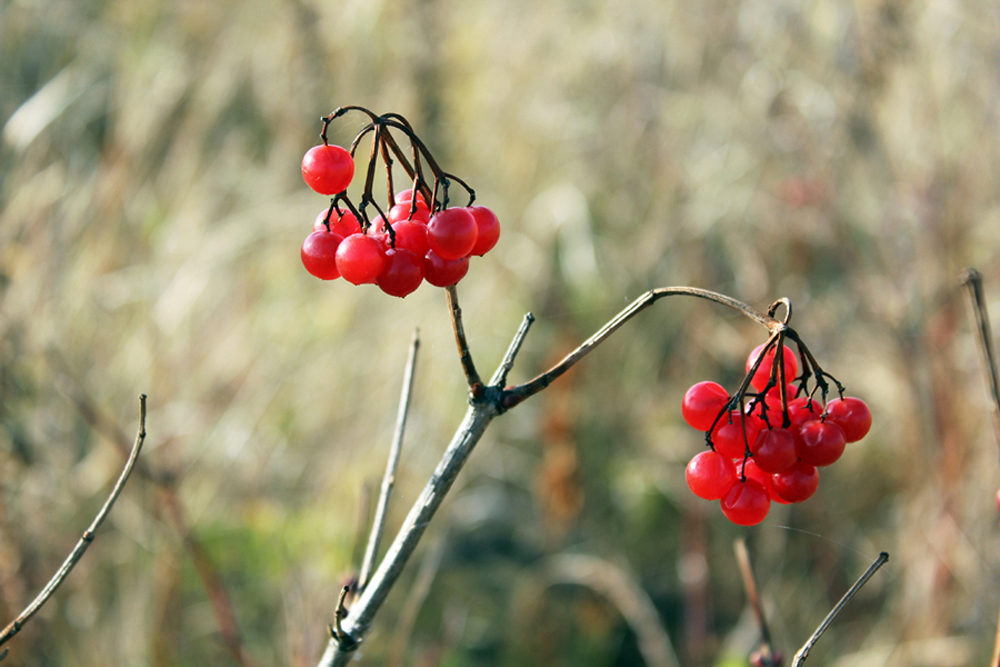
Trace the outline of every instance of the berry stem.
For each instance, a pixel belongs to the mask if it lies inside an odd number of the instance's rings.
[[[447,298],[456,342],[459,352],[461,365],[465,374],[470,391],[477,385],[482,385],[481,379],[475,367],[471,353],[469,349],[463,325],[461,309],[459,305],[456,286],[452,285],[446,288]]]

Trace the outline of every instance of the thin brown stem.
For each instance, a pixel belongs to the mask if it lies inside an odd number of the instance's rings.
[[[419,343],[419,330],[413,333],[408,358],[404,373],[403,383],[395,428],[369,539],[358,579],[358,590],[362,591],[367,585],[374,567],[387,516],[387,509],[394,485],[409,408]]]
[[[24,625],[51,597],[82,557],[94,539],[96,531],[104,521],[122,491],[134,468],[146,436],[145,424],[146,410],[146,395],[139,395],[139,426],[131,452],[121,473],[109,496],[93,521],[55,574],[38,595],[0,634],[0,645],[5,643],[20,631]]]
[[[766,315],[746,304],[730,297],[707,290],[689,287],[665,287],[651,290],[633,302],[588,339],[554,366],[530,381],[511,389],[510,393],[523,399],[536,394],[569,369],[636,315],[652,305],[661,298],[672,296],[689,296],[709,300],[733,309],[774,332],[785,327],[782,322]]]
[[[761,605],[757,586],[748,550],[744,539],[740,538],[735,541],[734,546],[737,560],[747,597],[761,633],[761,646],[759,650],[759,656],[764,667],[776,667],[780,666],[780,660],[774,652],[770,632]]]
[[[813,634],[796,654],[793,658],[792,667],[802,667],[812,648],[833,621],[877,570],[889,560],[889,554],[882,551],[876,559],[840,600],[821,623]]]
[[[446,288],[446,292],[450,311],[454,334],[460,357],[460,361],[470,390],[476,393],[476,387],[483,384],[475,367],[471,353],[469,349],[463,325],[461,309],[458,302],[457,290],[454,285]]]
[[[983,369],[991,403],[994,433],[1000,455],[1000,386],[995,355],[993,350],[991,330],[983,291],[981,274],[974,268],[965,269],[961,279],[968,289],[973,313],[976,325],[977,337],[982,359]]]

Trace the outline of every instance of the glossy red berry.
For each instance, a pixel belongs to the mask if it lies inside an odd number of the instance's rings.
[[[442,259],[431,249],[424,257],[425,280],[436,287],[446,287],[456,284],[468,273],[469,261],[468,257],[452,260]]]
[[[473,216],[477,224],[477,239],[474,246],[469,254],[480,256],[484,255],[496,245],[500,234],[500,225],[496,215],[488,208],[481,206],[472,206],[467,208]]]
[[[753,420],[738,411],[732,411],[729,415],[723,416],[719,421],[712,433],[711,439],[716,451],[728,457],[735,458],[743,458],[748,445],[752,447],[758,435],[759,428]]]
[[[798,461],[788,469],[772,475],[772,486],[776,493],[784,500],[796,503],[805,501],[814,494],[818,487],[819,481],[819,473],[815,467],[802,461]]]
[[[476,243],[478,233],[476,220],[466,208],[451,208],[439,212],[432,216],[427,227],[428,242],[431,250],[440,257],[447,260],[456,260],[468,256]]]
[[[424,274],[423,258],[409,250],[398,248],[385,251],[386,264],[377,281],[379,288],[384,292],[393,296],[404,297],[417,289],[423,280]]]
[[[839,426],[828,420],[826,421],[815,420],[806,422],[799,428],[796,443],[796,450],[800,459],[813,466],[827,466],[837,461],[844,452],[846,442],[843,432]]]
[[[828,420],[840,426],[847,442],[856,442],[862,439],[870,430],[872,419],[870,411],[865,402],[860,399],[851,397],[831,400],[826,407]]]
[[[354,214],[349,211],[344,211],[342,215],[338,216],[336,210],[331,214],[330,225],[330,231],[346,238],[348,236],[352,234],[361,232],[360,224]],[[314,231],[326,231],[326,227],[325,222],[329,209],[325,209],[316,216],[313,227]]]
[[[301,249],[301,260],[309,273],[323,280],[332,280],[338,278],[340,274],[336,266],[335,257],[338,248],[343,238],[338,235],[324,230],[314,231],[305,239]]]
[[[818,419],[823,414],[823,405],[820,400],[806,396],[790,400],[788,405],[789,415],[791,422],[791,430],[795,430],[807,421]]]
[[[413,191],[411,187],[398,192],[394,196],[394,204],[400,204],[404,203],[409,204],[412,200]],[[417,195],[418,206],[422,205],[427,208],[426,200],[418,190]]]
[[[772,474],[760,470],[751,458],[746,461],[745,468],[741,460],[735,462],[736,464],[738,477],[744,475],[749,479],[753,479],[762,485],[767,492],[769,497],[772,501],[781,504],[788,504],[790,503],[778,494],[773,485]]]
[[[702,381],[690,387],[685,394],[682,403],[682,416],[689,425],[700,431],[708,431],[716,418],[725,406],[729,399],[728,391],[718,383],[711,381]]]
[[[353,178],[354,170],[354,162],[349,152],[340,146],[330,145],[320,145],[309,149],[303,158],[301,167],[304,180],[312,189],[321,194],[332,195],[345,191]]]
[[[336,265],[344,279],[356,285],[375,282],[383,270],[386,262],[385,251],[383,244],[375,238],[362,234],[353,234],[342,241],[336,252]]]
[[[426,224],[430,218],[430,212],[426,205],[419,203],[411,218],[411,207],[409,201],[392,206],[387,215],[390,222],[394,222],[411,219]]]
[[[770,509],[770,498],[766,489],[758,482],[749,478],[745,481],[737,481],[721,500],[721,509],[725,516],[735,524],[746,526],[756,525],[763,521]]]
[[[775,356],[776,346],[769,350],[751,381],[752,386],[759,391],[765,387],[770,377]],[[783,348],[783,355],[785,371],[785,381],[789,382],[798,375],[798,363],[793,351],[786,344]],[[761,344],[752,351],[747,360],[746,369],[748,373],[766,344]]]
[[[427,240],[427,229],[425,225],[415,221],[402,220],[391,224],[392,228],[395,233],[395,247],[412,251],[421,258],[428,252],[429,248]]]
[[[694,494],[704,499],[713,500],[722,498],[737,480],[736,468],[731,459],[709,450],[700,453],[691,459],[686,468],[685,475],[688,486]]]
[[[772,428],[760,431],[755,442],[751,447],[755,463],[762,470],[769,473],[778,473],[792,466],[798,458],[796,450],[795,440],[791,432],[783,428]]]

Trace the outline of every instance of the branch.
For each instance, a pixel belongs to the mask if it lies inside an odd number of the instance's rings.
[[[413,333],[406,367],[394,434],[383,479],[371,532],[358,579],[358,591],[364,590],[371,576],[386,520],[388,503],[394,486],[395,476],[399,461],[410,401],[419,342],[419,329]]]
[[[456,343],[458,347],[461,363],[470,389],[473,393],[477,393],[477,385],[481,389],[482,383],[474,364],[463,327],[461,309],[458,303],[457,291],[455,285],[446,287],[446,291]]]
[[[773,651],[773,647],[769,629],[761,605],[758,590],[745,540],[740,538],[735,541],[734,546],[740,571],[749,602],[760,629],[762,643],[758,653],[762,667],[779,667],[781,663],[781,656]]]
[[[793,658],[792,667],[802,667],[812,648],[833,621],[863,586],[879,568],[889,560],[889,553],[883,551],[866,571],[845,594],[821,623],[813,634]]]
[[[123,489],[135,465],[145,439],[146,395],[142,393],[139,397],[140,410],[138,431],[131,452],[123,470],[109,496],[93,521],[55,574],[38,595],[19,616],[6,627],[0,635],[0,645],[5,643],[20,631],[24,625],[50,598],[79,561],[94,539],[96,531],[103,522]],[[7,656],[6,648],[0,658]]]
[[[1000,453],[1000,383],[998,379],[996,359],[992,347],[992,339],[989,320],[983,293],[981,274],[975,268],[968,268],[962,273],[961,280],[968,288],[970,300],[978,334],[977,338],[983,362],[983,369],[992,405],[992,412],[994,433]]]

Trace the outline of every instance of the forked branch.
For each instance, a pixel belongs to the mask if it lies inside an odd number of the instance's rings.
[[[0,634],[0,645],[5,643],[20,631],[26,622],[32,618],[51,597],[82,557],[94,539],[95,533],[107,516],[124,487],[135,465],[145,439],[146,395],[139,395],[140,406],[138,431],[131,452],[123,470],[109,496],[93,521],[52,578],[33,601]],[[0,656],[0,661],[6,656],[8,648]]]

